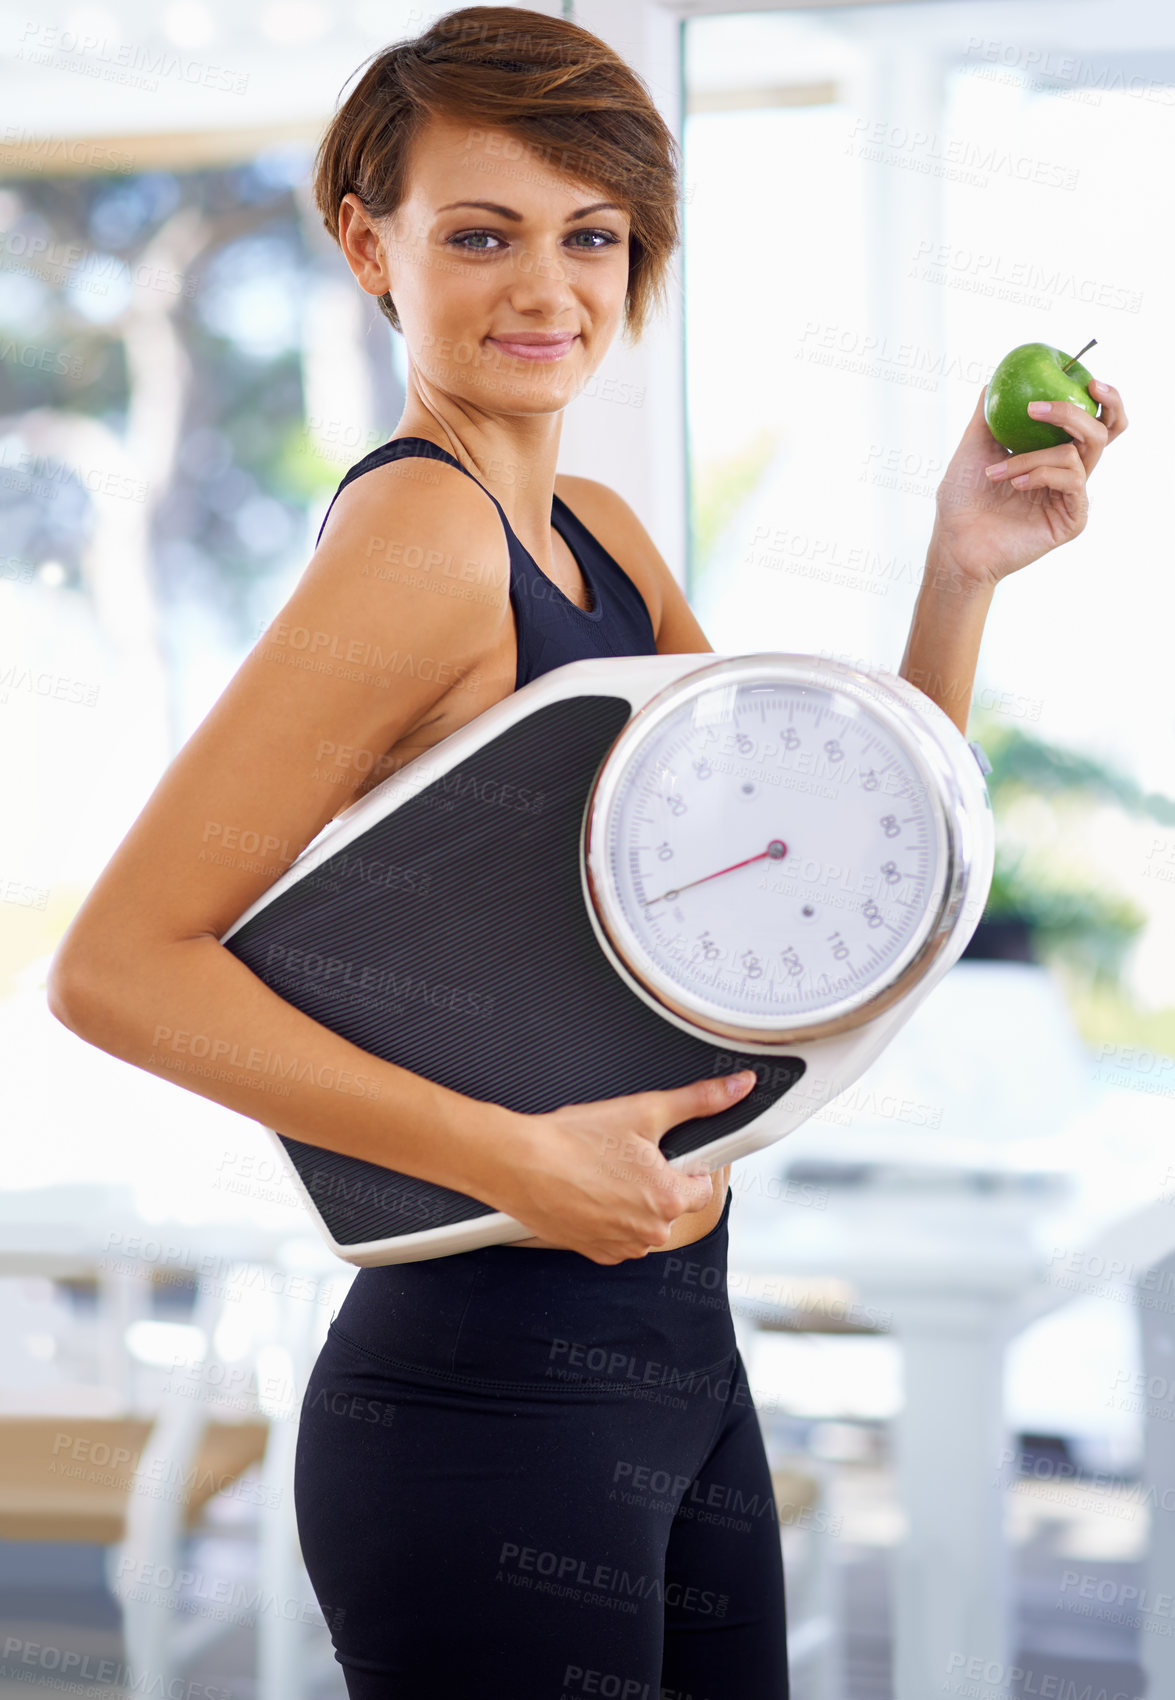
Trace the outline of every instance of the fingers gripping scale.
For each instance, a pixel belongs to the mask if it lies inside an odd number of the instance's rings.
[[[363,1049],[470,1096],[528,1114],[754,1068],[758,1084],[733,1105],[672,1127],[659,1142],[668,1160],[717,1166],[780,1139],[853,1083],[961,954],[980,919],[992,881],[994,837],[984,755],[928,697],[900,677],[803,654],[766,652],[735,656],[659,655],[573,661],[539,676],[443,740],[336,816],[225,933],[220,941],[280,996]],[[361,1266],[432,1258],[530,1236],[526,1224],[468,1195],[271,1130],[317,1226],[338,1257]],[[337,1082],[339,1119],[373,1081],[358,1075]],[[259,1065],[279,1081],[308,1062],[266,1054]]]

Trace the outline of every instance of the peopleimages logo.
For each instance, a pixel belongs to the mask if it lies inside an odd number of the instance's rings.
[[[1079,172],[1066,164],[1014,153],[993,142],[961,136],[950,136],[883,119],[855,118],[844,151],[870,161],[894,165],[917,172],[986,188],[992,176],[1002,174],[1019,181],[1071,190],[1077,187]]]
[[[148,1063],[179,1073],[187,1072],[288,1094],[291,1082],[309,1080],[316,1085],[357,1097],[378,1098],[381,1090],[372,1077],[308,1059],[243,1043],[234,1038],[201,1034],[157,1024],[153,1037],[153,1047]],[[179,1054],[197,1061],[185,1063],[178,1061]],[[240,1078],[236,1071],[244,1069],[246,1078]],[[262,1078],[250,1081],[249,1074]]]
[[[440,982],[431,982],[410,973],[360,964],[318,952],[272,944],[267,951],[266,968],[271,971],[269,983],[290,984],[316,980],[330,990],[345,990],[368,997],[373,1001],[386,998],[423,1003],[457,1012],[490,1015],[493,1009],[493,997],[475,989],[459,988]]]
[[[158,45],[115,40],[98,33],[84,33],[54,24],[40,24],[32,20],[26,22],[14,56],[28,63],[41,64],[105,80],[122,82],[156,93],[164,79],[174,79],[175,83],[239,94],[247,92],[248,74],[199,60]]]
[[[562,1554],[506,1540],[500,1549],[497,1580],[527,1579],[532,1575],[543,1579],[550,1586],[544,1591],[569,1592],[577,1599],[592,1600],[593,1596],[608,1597],[622,1609],[635,1610],[635,1600],[652,1598],[679,1611],[722,1618],[726,1612],[730,1595],[675,1581],[666,1582],[658,1575],[635,1574],[605,1562],[595,1562],[580,1555]]]

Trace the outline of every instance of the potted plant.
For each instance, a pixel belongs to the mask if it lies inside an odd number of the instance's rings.
[[[1146,923],[1146,914],[1130,897],[1109,888],[1101,871],[1083,868],[1073,846],[1080,847],[1082,819],[1092,808],[1111,800],[1130,814],[1171,822],[1175,817],[1175,801],[1157,794],[1144,794],[1134,782],[1094,759],[1047,743],[1015,728],[988,721],[979,738],[993,767],[986,779],[996,821],[996,856],[992,883],[984,913],[961,958],[1039,963],[1045,959],[1062,958],[1103,984],[1117,982],[1126,952]],[[1024,804],[1047,804],[1044,814],[1037,808],[1031,836],[1024,829]]]

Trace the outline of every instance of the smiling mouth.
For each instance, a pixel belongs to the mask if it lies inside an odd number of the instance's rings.
[[[492,337],[487,339],[514,357],[528,361],[549,362],[562,358],[576,342],[578,333],[565,336],[535,340],[520,337],[516,339],[508,336]]]

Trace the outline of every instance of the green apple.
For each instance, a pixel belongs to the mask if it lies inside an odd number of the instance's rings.
[[[1087,389],[1093,375],[1073,357],[1050,345],[1034,341],[1014,348],[998,364],[988,384],[985,401],[985,418],[993,438],[1016,454],[1071,442],[1071,435],[1058,425],[1034,419],[1026,410],[1028,402],[1035,400],[1061,400],[1076,403],[1096,418],[1099,405]],[[1080,352],[1095,345],[1091,340]]]

